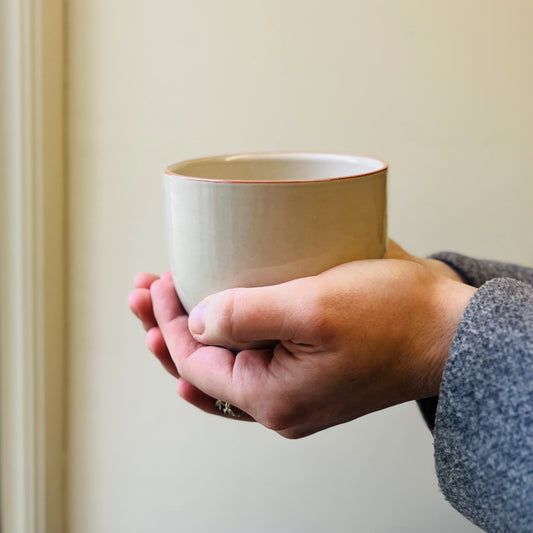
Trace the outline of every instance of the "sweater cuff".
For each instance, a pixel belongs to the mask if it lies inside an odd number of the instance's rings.
[[[441,252],[430,256],[432,259],[436,259],[443,262],[456,271],[465,283],[478,288],[488,281],[497,278],[502,278],[506,277],[525,282],[533,285],[533,269],[512,264],[494,261],[474,259],[463,255],[451,252]],[[434,430],[436,412],[438,401],[438,396],[417,401],[423,417],[430,431]]]
[[[533,289],[530,285],[511,279],[499,278],[486,283],[476,293],[467,307],[456,332],[444,372],[437,409],[434,432],[436,468],[440,486],[447,500],[462,514],[481,527],[491,531],[529,531],[533,518],[533,380]]]
[[[442,252],[429,257],[442,261],[458,273],[466,283],[477,288],[481,287],[485,283],[495,278],[510,278],[528,283],[533,285],[533,269],[509,263],[505,263],[494,261],[474,259],[460,254],[449,252]]]

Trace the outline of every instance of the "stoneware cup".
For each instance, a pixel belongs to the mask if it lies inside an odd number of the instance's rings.
[[[386,250],[387,233],[386,190],[387,163],[362,156],[321,153],[261,153],[219,156],[186,161],[169,166],[165,172],[165,192],[171,269],[176,290],[187,313],[206,296],[227,288],[273,285],[296,278],[314,275],[339,264],[356,260],[382,257]]]

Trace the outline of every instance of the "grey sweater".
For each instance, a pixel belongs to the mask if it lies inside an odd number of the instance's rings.
[[[446,499],[463,515],[488,532],[533,532],[533,269],[490,261],[481,261],[450,253],[442,253],[432,257],[445,262],[458,272],[468,284],[479,288],[464,312],[453,341],[445,369],[439,397],[422,400],[419,404],[434,436],[435,463],[440,487]]]

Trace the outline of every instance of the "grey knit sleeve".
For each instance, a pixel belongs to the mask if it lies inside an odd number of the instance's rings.
[[[462,514],[488,532],[524,533],[533,531],[533,286],[515,279],[497,278],[484,284],[476,293],[467,307],[455,335],[445,369],[436,414],[434,433],[435,462],[440,487],[446,499]]]
[[[533,286],[533,268],[529,268],[512,264],[486,260],[480,260],[472,258],[459,254],[451,252],[441,252],[430,256],[434,259],[437,259],[447,264],[457,272],[463,279],[468,284],[477,288],[481,287],[486,282],[496,278],[510,278],[527,283]],[[419,408],[430,430],[433,431],[435,423],[435,417],[438,401],[438,397],[433,397],[424,399],[418,401]]]
[[[468,284],[478,288],[486,282],[495,278],[510,278],[528,283],[533,285],[533,268],[529,268],[512,264],[486,260],[480,260],[450,252],[442,252],[431,256],[432,258],[437,259],[447,264],[457,272],[463,279]]]

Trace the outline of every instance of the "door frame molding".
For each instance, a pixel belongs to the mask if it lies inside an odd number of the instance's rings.
[[[3,81],[0,88],[0,231],[1,244],[0,265],[0,461],[1,531],[16,533],[60,533],[64,531],[65,503],[65,359],[66,309],[65,168],[65,10],[63,0],[4,0],[0,9],[0,77]]]

